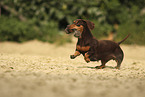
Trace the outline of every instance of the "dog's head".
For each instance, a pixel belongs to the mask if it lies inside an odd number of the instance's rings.
[[[67,26],[65,30],[67,34],[74,33],[74,36],[78,38],[82,36],[81,35],[84,29],[88,29],[93,30],[94,28],[94,23],[90,22],[91,21],[80,19],[78,19],[74,21],[73,24]]]

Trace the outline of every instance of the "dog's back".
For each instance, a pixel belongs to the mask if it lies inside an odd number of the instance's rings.
[[[115,41],[105,40],[98,40],[98,44],[97,51],[100,53],[106,52],[110,52],[110,53],[114,51],[117,47],[119,47],[118,43],[114,42]]]

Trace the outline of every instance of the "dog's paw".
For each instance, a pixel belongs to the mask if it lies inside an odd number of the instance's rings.
[[[85,60],[88,64],[90,61],[90,59],[89,58],[85,58]]]
[[[97,66],[94,68],[98,69],[102,69],[106,67],[104,66]]]
[[[70,55],[71,60],[72,59],[76,58],[76,56],[72,55]]]
[[[119,70],[120,70],[120,67],[116,67],[118,66],[114,67]]]

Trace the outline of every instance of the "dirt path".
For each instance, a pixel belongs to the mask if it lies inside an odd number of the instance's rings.
[[[0,43],[0,96],[3,97],[144,97],[145,93],[145,46],[140,46],[130,45],[132,46],[125,45],[121,45],[122,49],[123,49],[125,54],[125,58],[123,62],[120,70],[113,69],[117,64],[113,61],[108,62],[107,68],[100,70],[94,69],[95,65],[100,65],[100,62],[96,62],[86,63],[81,55],[72,61],[69,57],[69,55],[74,53],[75,47],[75,43],[63,45],[62,47],[46,43],[35,41],[31,41],[26,43],[21,44],[8,42]]]

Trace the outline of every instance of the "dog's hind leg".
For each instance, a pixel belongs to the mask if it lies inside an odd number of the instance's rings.
[[[120,58],[116,58],[115,60],[117,63],[116,69],[120,69],[121,64],[123,60],[123,57],[118,57]]]
[[[99,66],[96,66],[97,69],[101,69],[105,68],[105,64],[110,60],[112,60],[110,59],[116,60],[116,56],[113,54],[111,54],[105,57],[103,58],[105,59],[101,59],[101,63],[103,63]]]
[[[101,60],[101,65],[99,66],[97,66],[94,68],[101,69],[105,68],[105,65],[108,61]]]
[[[124,57],[123,50],[122,52],[121,48],[119,52],[117,52],[115,60],[117,63],[116,69],[120,69],[120,67]]]

